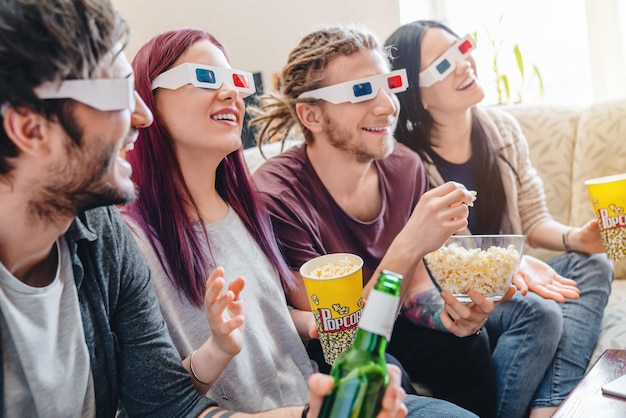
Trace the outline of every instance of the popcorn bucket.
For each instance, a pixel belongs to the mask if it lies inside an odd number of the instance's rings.
[[[326,363],[333,365],[338,356],[345,351],[352,345],[357,329],[363,306],[363,289],[362,270],[363,260],[356,255],[344,253],[335,253],[321,256],[308,261],[300,269],[300,273],[304,280],[313,314],[315,318],[321,345]]]
[[[597,215],[598,223],[605,250],[609,259],[617,261],[622,261],[626,260],[626,173],[616,175],[592,179],[585,182],[590,196],[594,211]]]

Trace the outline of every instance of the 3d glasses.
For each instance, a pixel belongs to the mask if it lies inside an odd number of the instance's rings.
[[[388,73],[360,79],[311,90],[298,95],[298,99],[320,99],[335,104],[346,103],[344,102],[358,103],[375,98],[381,88],[388,93],[396,93],[405,91],[408,87],[408,81],[407,74],[405,69],[400,69]]]
[[[117,79],[79,79],[65,80],[61,82],[46,82],[34,89],[34,93],[41,99],[73,99],[102,111],[109,111],[129,109],[133,111],[135,107],[135,99],[134,95],[135,89],[133,76],[125,78]]]
[[[419,74],[419,87],[428,87],[446,78],[456,67],[456,61],[467,56],[476,48],[476,44],[472,36],[466,35],[465,37],[461,38],[450,48],[440,56],[430,65]]]
[[[241,97],[246,97],[255,93],[256,89],[252,73],[223,67],[218,67],[189,63],[183,63],[158,75],[153,81],[151,86],[153,90],[157,88],[164,88],[175,90],[185,85],[190,84],[199,88],[214,89],[218,89],[222,86],[223,82],[228,82],[239,92]]]

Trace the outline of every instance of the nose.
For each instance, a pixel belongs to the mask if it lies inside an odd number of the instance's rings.
[[[138,93],[137,91],[134,92],[135,98],[135,108],[132,113],[131,118],[131,125],[135,128],[145,128],[151,125],[153,121],[153,115],[152,113]]]
[[[456,61],[456,72],[460,74],[461,74],[467,71],[471,66],[471,64],[469,60],[462,58],[461,58]]]
[[[376,104],[375,111],[376,114],[388,115],[396,113],[398,107],[398,103],[396,98],[394,94],[388,92],[380,88],[374,99]]]
[[[239,92],[231,83],[224,81],[218,92],[220,99],[225,101],[232,100],[234,103],[239,97]]]

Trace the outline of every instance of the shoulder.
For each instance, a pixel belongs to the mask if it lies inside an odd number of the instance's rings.
[[[406,177],[410,175],[417,175],[424,171],[424,164],[418,154],[403,144],[396,142],[392,153],[386,158],[380,161],[379,164],[384,174],[395,175]]]
[[[297,180],[302,180],[303,176],[307,176],[307,172],[306,168],[309,164],[306,154],[304,144],[296,145],[264,162],[253,174],[252,178],[256,187],[260,192],[274,194],[283,190],[287,187],[292,187]]]
[[[127,212],[121,212],[121,215],[126,224],[126,225],[138,243],[148,243],[149,241],[148,237],[142,226]]]
[[[99,268],[126,265],[134,264],[143,260],[130,230],[127,226],[118,208],[114,206],[106,206],[85,211],[79,214],[65,235],[69,244],[78,248],[83,247],[90,253],[100,266]]]
[[[76,241],[85,239],[92,242],[105,241],[107,242],[116,241],[123,238],[126,227],[119,211],[115,206],[105,206],[88,210],[78,214],[75,220],[66,233],[68,239]]]
[[[480,117],[491,123],[501,132],[509,133],[521,131],[519,123],[513,115],[505,110],[497,107],[492,106],[490,107],[483,107],[476,109]]]
[[[390,162],[391,161],[397,164],[404,164],[408,166],[422,166],[422,160],[416,152],[412,150],[402,143],[396,142],[392,154],[388,157]]]

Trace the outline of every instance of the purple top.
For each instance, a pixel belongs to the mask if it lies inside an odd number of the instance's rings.
[[[374,219],[366,222],[356,219],[342,209],[329,194],[314,170],[305,152],[305,145],[295,146],[265,162],[255,171],[253,178],[270,214],[280,247],[290,267],[295,270],[311,258],[329,253],[348,252],[360,255],[364,259],[363,273],[364,285],[370,280],[392,241],[408,220],[421,195],[427,190],[428,184],[425,169],[417,154],[402,144],[396,143],[393,153],[388,157],[375,163],[378,169],[383,200],[381,213]]]

